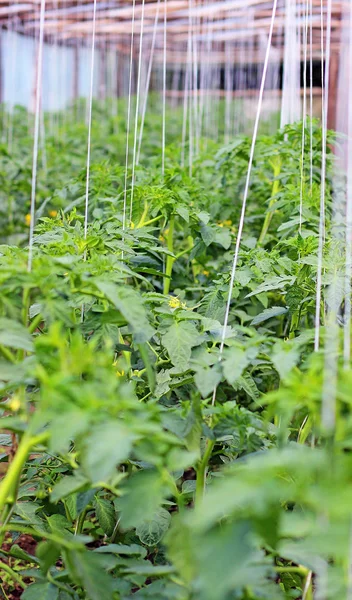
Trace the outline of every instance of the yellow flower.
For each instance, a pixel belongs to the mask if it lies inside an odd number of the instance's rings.
[[[186,304],[180,301],[181,300],[177,297],[170,297],[168,304],[170,308],[174,309],[181,308],[186,308]]]
[[[117,369],[116,373],[117,377],[123,377],[125,374],[124,370],[118,371]]]
[[[209,276],[209,271],[205,270],[203,270],[203,274],[206,276]]]
[[[53,218],[57,216],[57,214],[58,214],[56,210],[53,210],[49,211],[49,216]]]
[[[30,226],[31,220],[31,216],[30,214],[26,214],[25,217],[25,222],[26,226]]]
[[[21,405],[21,403],[20,399],[16,396],[14,396],[10,401],[8,404],[9,409],[14,412],[16,412],[20,409]]]
[[[130,226],[131,229],[134,229],[135,228],[135,224],[131,221]]]
[[[223,226],[230,227],[232,225],[232,221],[230,220],[224,220],[226,221],[218,222],[218,226],[221,227],[225,227]]]

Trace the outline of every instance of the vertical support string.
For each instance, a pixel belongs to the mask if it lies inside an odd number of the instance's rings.
[[[322,294],[322,272],[323,252],[325,236],[325,204],[326,182],[327,133],[327,124],[328,102],[331,37],[331,22],[332,0],[328,0],[327,9],[326,40],[325,63],[324,69],[324,28],[323,5],[323,0],[321,0],[321,59],[322,81],[322,156],[321,175],[320,198],[319,238],[317,278],[316,304],[315,319],[315,332],[314,347],[315,351],[319,351],[320,341],[320,318]]]
[[[163,40],[163,87],[162,110],[162,177],[164,177],[165,169],[165,150],[166,128],[166,56],[167,50],[166,46],[167,36],[167,0],[164,0],[164,17]]]
[[[123,217],[122,228],[124,233],[126,226],[127,197],[128,160],[129,158],[129,138],[130,128],[131,106],[132,82],[133,56],[134,31],[135,13],[135,0],[133,0],[132,7],[131,39],[130,53],[129,70],[129,80],[128,95],[127,116],[126,139],[125,171],[124,184],[123,207]],[[123,251],[122,253],[122,259],[123,257]]]
[[[148,69],[144,94],[141,120],[139,138],[137,153],[136,162],[137,166],[139,164],[141,148],[144,126],[148,97],[149,90],[152,70],[155,46],[157,29],[159,16],[160,4],[160,0],[158,0],[153,30],[152,39]]]
[[[84,230],[84,239],[86,240],[87,236],[88,222],[89,194],[90,178],[90,169],[91,147],[92,112],[93,95],[94,77],[95,48],[96,20],[96,16],[97,0],[94,0],[93,11],[92,36],[91,52],[90,75],[89,103],[88,114],[88,128],[87,151],[86,176],[85,203]],[[86,258],[86,254],[85,252],[84,258]]]
[[[221,338],[219,360],[221,362],[226,336],[226,332],[228,324],[230,309],[239,253],[240,246],[244,222],[247,201],[249,190],[250,180],[257,137],[262,107],[265,83],[267,73],[275,19],[278,0],[273,0],[273,6],[270,27],[262,76],[255,121],[249,159],[242,205],[234,255],[230,279],[225,315]],[[215,404],[217,388],[215,386],[211,405]]]
[[[38,50],[36,88],[35,113],[34,134],[32,172],[30,210],[30,219],[29,244],[27,270],[31,272],[32,268],[33,250],[33,245],[35,218],[35,207],[36,193],[37,175],[38,153],[39,132],[40,122],[40,113],[42,86],[43,45],[44,37],[45,5],[45,0],[41,0],[40,11],[39,45]]]
[[[301,142],[302,146],[301,155],[300,178],[300,195],[299,218],[299,232],[301,235],[302,229],[303,207],[304,174],[305,143],[306,118],[307,106],[307,67],[307,53],[308,31],[308,22],[309,0],[306,0],[305,15],[303,34],[304,57],[303,74],[303,83],[304,87],[303,94],[303,104],[302,127],[302,138]]]
[[[313,177],[313,0],[310,0],[310,191],[312,195]]]
[[[132,166],[131,194],[130,199],[130,221],[132,221],[133,202],[134,196],[135,173],[137,141],[139,108],[140,94],[141,68],[142,60],[143,39],[144,27],[144,18],[145,0],[142,0],[141,27],[140,33],[139,48],[137,79],[136,99],[135,110],[134,135],[133,149]]]
[[[345,240],[346,247],[345,264],[345,302],[344,319],[343,346],[344,368],[349,368],[351,356],[351,284],[352,262],[352,110],[348,109],[348,116],[347,159],[347,182],[346,205],[346,217]],[[348,38],[349,48],[348,71],[349,75],[348,84],[348,96],[347,105],[350,107],[352,100],[352,7],[352,3],[350,7],[349,24],[349,34]]]

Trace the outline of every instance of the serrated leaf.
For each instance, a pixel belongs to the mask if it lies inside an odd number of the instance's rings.
[[[248,298],[261,293],[285,288],[287,286],[292,286],[296,278],[292,276],[286,276],[282,277],[276,276],[261,284],[253,291],[251,293],[247,294],[246,298]]]
[[[156,545],[162,538],[168,529],[170,524],[171,519],[171,515],[168,511],[161,507],[155,512],[151,519],[146,520],[139,525],[136,529],[136,533],[143,544],[150,546]]]
[[[283,342],[281,343],[277,342],[274,347],[273,352],[271,359],[273,363],[275,368],[279,374],[281,379],[285,379],[298,362],[300,357],[300,352],[298,348],[287,343]]]
[[[188,223],[189,221],[189,211],[185,206],[179,205],[177,206],[176,207],[176,213],[180,216]]]
[[[191,349],[199,344],[201,340],[200,336],[196,327],[192,322],[186,321],[182,321],[180,322],[175,322],[162,337],[162,341],[169,354],[171,360],[174,366],[181,372],[186,370],[191,356]]]
[[[119,286],[111,282],[97,280],[95,283],[97,287],[112,303],[121,313],[125,318],[134,334],[136,343],[143,343],[149,340],[154,331],[149,323],[141,296],[137,292],[131,288],[126,286]]]
[[[96,497],[94,502],[95,506],[96,514],[99,524],[103,531],[107,536],[111,536],[114,530],[116,522],[115,509],[113,503],[110,501]]]
[[[124,569],[124,573],[133,573],[143,575],[147,577],[163,576],[175,573],[175,568],[170,565],[155,565],[157,566],[151,565],[136,565],[136,566]]]
[[[286,313],[288,309],[284,307],[274,307],[276,306],[266,309],[259,314],[255,316],[251,322],[251,325],[258,325],[258,324],[270,319],[274,317],[280,316]]]
[[[26,588],[23,592],[21,596],[22,600],[57,600],[59,591],[57,587],[50,583],[34,583]]]
[[[116,421],[111,421],[105,423],[96,425],[84,439],[82,445],[82,452],[81,459],[83,471],[90,480],[95,483],[105,481],[112,475],[117,465],[128,459],[134,440],[136,436],[122,424]]]
[[[137,544],[133,544],[129,545],[125,544],[109,544],[106,546],[101,546],[93,551],[99,553],[110,553],[119,555],[134,556],[139,556],[144,559],[148,553],[144,547]]]
[[[228,229],[219,227],[220,228],[217,228],[215,233],[214,242],[215,242],[220,245],[225,249],[227,250],[231,245],[231,235],[229,230]]]
[[[89,483],[89,479],[79,471],[72,476],[66,476],[59,480],[57,484],[53,488],[51,494],[50,493],[51,502],[55,503],[60,500],[81,489]]]
[[[251,376],[247,374],[245,374],[245,375],[238,378],[234,384],[234,388],[237,389],[242,389],[253,399],[257,399],[260,395],[260,393],[257,387],[255,382]]]
[[[225,377],[229,384],[233,385],[239,378],[242,374],[244,370],[250,363],[250,359],[247,354],[245,350],[241,348],[232,347],[227,349],[224,353],[223,366],[223,370]]]
[[[16,349],[21,349],[30,352],[34,350],[33,341],[31,336],[27,329],[20,323],[14,320],[4,318],[0,318],[0,345]]]
[[[86,551],[68,551],[64,553],[65,563],[73,580],[84,588],[87,597],[91,600],[110,600],[113,596],[114,586],[113,588],[114,581],[112,577],[105,572],[100,559],[101,555]]]
[[[121,514],[121,525],[126,528],[137,527],[145,521],[151,519],[162,503],[165,493],[165,485],[163,480],[159,473],[153,470],[137,471],[128,481],[126,485],[123,489],[124,494],[117,502],[119,510]]]
[[[196,385],[201,394],[204,399],[211,394],[221,380],[221,374],[219,366],[215,365],[214,367],[201,368],[197,369],[194,377]]]

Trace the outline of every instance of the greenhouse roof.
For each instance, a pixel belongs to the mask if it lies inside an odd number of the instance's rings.
[[[191,32],[192,38],[204,44],[209,38],[220,46],[211,58],[215,62],[226,62],[225,45],[230,45],[234,51],[229,58],[232,62],[247,60],[246,55],[236,56],[236,45],[240,44],[243,51],[244,41],[252,42],[251,62],[261,62],[261,42],[266,35],[270,26],[273,3],[267,0],[220,0],[211,2],[207,0],[166,0],[167,42],[169,50],[168,61],[181,62],[186,59],[188,38]],[[132,32],[136,43],[142,30],[144,36],[152,36],[157,13],[158,15],[158,32],[163,31],[164,13],[164,1],[146,0],[144,6],[141,0],[136,0],[133,19],[133,0],[97,0],[96,33],[97,45],[105,42],[118,45],[120,51],[129,47]],[[46,39],[69,43],[91,37],[94,5],[91,1],[46,0],[44,31]],[[38,35],[40,20],[40,0],[29,2],[0,2],[0,18],[3,27],[17,31],[26,35]],[[313,51],[320,52],[321,44],[321,0],[312,0],[312,10],[307,21],[312,28],[312,41]],[[339,49],[340,35],[341,14],[343,6],[348,6],[350,2],[332,1],[332,51]],[[285,0],[279,0],[274,27],[274,48],[280,51],[283,46],[285,19]],[[304,28],[307,23],[305,16],[307,2],[301,1],[298,6],[296,23]],[[259,52],[253,54],[253,43]]]

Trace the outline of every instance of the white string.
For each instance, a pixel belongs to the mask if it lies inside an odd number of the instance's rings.
[[[143,42],[144,22],[144,18],[145,0],[142,0],[141,25],[139,45],[139,57],[138,61],[137,82],[136,98],[135,111],[134,134],[132,166],[131,194],[130,199],[130,221],[132,221],[133,202],[134,196],[135,173],[137,141],[138,125],[139,104],[140,98],[140,88],[141,74],[142,54]]]
[[[351,296],[352,242],[352,111],[349,107],[348,114],[348,128],[347,151],[347,183],[346,206],[346,218],[345,241],[346,245],[345,268],[345,299],[344,322],[343,348],[344,364],[345,369],[349,368],[351,355]],[[347,106],[350,107],[352,100],[352,24],[352,3],[350,7],[349,26],[349,32],[348,41],[349,45],[348,78],[348,95]],[[346,41],[347,35],[344,38]]]
[[[197,41],[196,37],[198,29],[197,24],[197,17],[195,17],[194,26],[194,31],[192,36],[193,54],[193,99],[194,121],[194,134],[195,140],[194,144],[195,150],[195,154],[198,155],[199,153],[199,140],[198,105],[198,60]],[[195,0],[195,8],[197,8],[197,0]]]
[[[96,16],[97,0],[94,0],[93,11],[92,36],[91,54],[90,75],[89,105],[88,118],[88,129],[87,152],[86,177],[85,202],[84,232],[84,239],[87,239],[88,219],[89,195],[90,173],[91,144],[92,113],[93,94],[94,78],[95,41],[96,25]],[[85,252],[84,259],[87,257]]]
[[[239,253],[240,246],[245,217],[246,205],[249,191],[249,187],[255,147],[257,138],[263,99],[266,77],[268,66],[275,19],[278,0],[273,0],[273,7],[265,58],[261,82],[257,109],[252,140],[248,167],[246,179],[241,213],[238,230],[232,268],[225,314],[224,323],[222,330],[220,349],[219,360],[221,362],[226,337],[226,333],[229,317],[230,309]],[[215,405],[217,387],[215,387],[212,400],[212,405]]]
[[[307,84],[306,80],[307,74],[307,50],[308,28],[308,18],[309,0],[306,1],[304,32],[303,38],[304,52],[304,58],[303,81],[304,85],[303,100],[303,108],[302,131],[302,139],[301,162],[300,185],[300,196],[299,219],[299,232],[301,235],[302,229],[303,203],[304,174],[305,139],[307,100],[306,96],[307,92]]]
[[[312,195],[313,177],[313,0],[310,0],[310,191]]]
[[[189,77],[189,69],[188,67],[190,51],[190,41],[188,37],[188,48],[187,55],[188,55],[186,68],[185,71],[184,97],[183,108],[182,136],[181,149],[181,166],[184,167],[185,163],[185,146],[186,142],[187,122],[188,97]]]
[[[133,59],[134,26],[135,18],[135,0],[133,0],[132,9],[131,37],[130,55],[129,68],[129,82],[128,95],[127,116],[126,139],[126,146],[125,169],[124,187],[123,206],[123,216],[122,229],[124,233],[126,226],[127,197],[127,185],[128,169],[129,147],[130,120],[131,112],[132,77]],[[123,257],[123,251],[122,253],[122,259]]]
[[[164,0],[164,18],[163,41],[163,87],[162,110],[162,176],[164,176],[165,170],[165,148],[166,126],[166,54],[167,50],[166,46],[167,34],[167,0]]]
[[[331,4],[332,0],[328,0],[327,9],[326,41],[325,64],[325,71],[324,68],[324,30],[323,7],[323,0],[321,0],[321,45],[322,89],[322,155],[321,178],[320,208],[319,229],[319,239],[318,256],[317,279],[316,303],[315,320],[315,334],[314,347],[315,351],[319,351],[320,339],[320,316],[322,292],[322,272],[323,252],[325,233],[325,203],[326,181],[326,165],[327,143],[327,123],[330,61],[331,35]]]
[[[193,167],[193,123],[192,100],[192,92],[194,86],[194,77],[192,77],[193,44],[192,23],[192,17],[193,1],[189,0],[189,19],[188,23],[189,27],[188,32],[188,37],[190,46],[189,61],[190,59],[189,68],[189,78],[188,82],[189,86],[189,176],[192,177]]]
[[[32,268],[33,246],[35,213],[36,184],[37,182],[38,145],[39,139],[40,111],[42,87],[42,75],[43,53],[44,28],[45,12],[45,0],[41,0],[40,11],[39,44],[38,50],[37,67],[36,90],[35,115],[34,132],[33,155],[32,171],[31,190],[30,215],[29,246],[27,269],[30,273]]]
[[[141,148],[144,126],[146,111],[148,99],[148,95],[150,84],[153,63],[154,53],[156,38],[157,28],[159,16],[160,0],[158,0],[154,24],[149,62],[146,82],[144,98],[143,99],[142,113],[138,146],[136,161],[137,166],[139,164]]]

